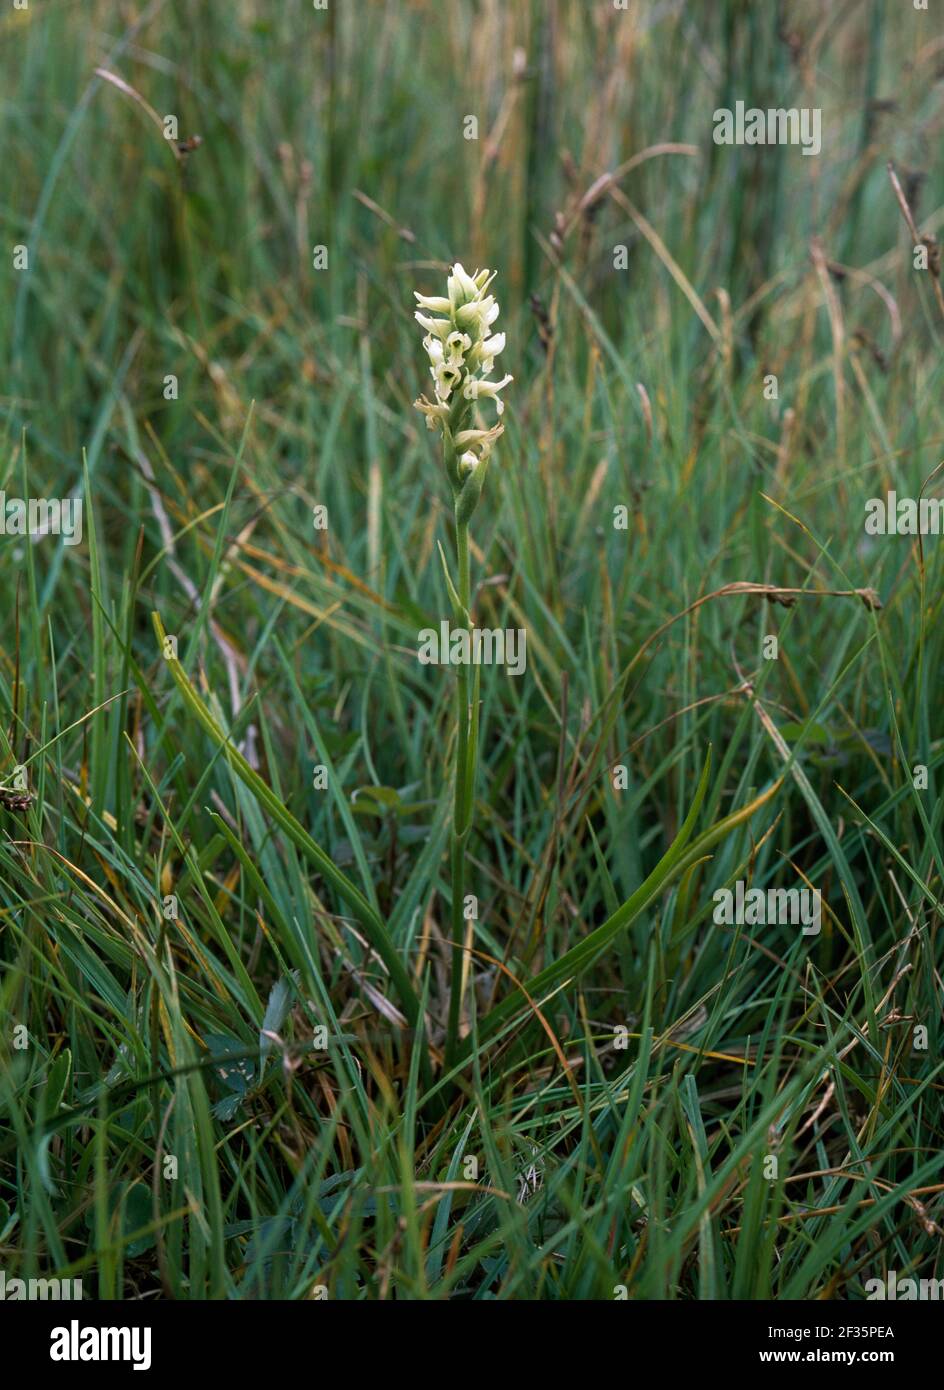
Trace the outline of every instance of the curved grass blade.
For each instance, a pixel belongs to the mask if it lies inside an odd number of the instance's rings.
[[[527,982],[528,994],[539,1002],[547,992],[569,978],[573,982],[605,950],[616,937],[638,917],[671,881],[690,868],[727,834],[752,816],[773,797],[782,784],[780,779],[746,806],[733,813],[706,831],[686,850],[706,792],[710,762],[709,751],[690,810],[672,845],[644,882],[605,922],[569,951]],[[490,1011],[478,1024],[479,1041],[493,1035],[522,1005],[522,1001],[512,994]],[[468,1038],[461,1056],[468,1053]]]
[[[419,1018],[419,1000],[404,964],[389,938],[382,920],[364,896],[321,848],[234,746],[228,736],[218,725],[195,691],[177,658],[167,658],[167,663],[174,681],[187,707],[217,746],[222,749],[232,769],[294,843],[332,886],[359,922],[371,945],[387,969],[403,1010],[411,1027],[416,1028]],[[152,620],[159,644],[163,651],[165,632],[159,615],[153,612]]]

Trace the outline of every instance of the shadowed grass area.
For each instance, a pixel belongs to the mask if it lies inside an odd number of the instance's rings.
[[[141,6],[55,0],[2,16],[1,324],[7,349],[0,484],[5,499],[82,499],[82,541],[0,534],[0,1257],[8,1275],[78,1274],[98,1297],[426,1299],[691,1298],[863,1298],[870,1277],[942,1277],[942,650],[940,537],[866,533],[869,498],[939,496],[944,419],[936,236],[944,219],[940,18],[881,0],[768,4],[455,3],[154,0]],[[452,261],[498,270],[508,410],[471,533],[472,611],[479,626],[527,630],[526,672],[480,667],[478,773],[464,879],[478,911],[468,922],[460,1046],[444,1065],[451,982],[450,863],[456,671],[418,664],[417,635],[451,614],[437,547],[454,554],[453,514],[437,441],[411,403],[428,385],[412,290],[438,295]],[[746,106],[822,109],[822,151],[713,143],[715,109]],[[805,936],[797,922],[716,922],[716,893],[736,885],[822,893],[821,932]]]

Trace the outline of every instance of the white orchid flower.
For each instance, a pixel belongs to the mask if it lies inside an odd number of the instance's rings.
[[[444,360],[445,355],[442,341],[429,334],[424,340],[424,346],[432,364],[435,367],[441,364]]]
[[[453,389],[459,385],[462,379],[462,372],[461,367],[451,362],[444,362],[433,369],[433,374],[436,385],[436,393],[440,400],[447,401]]]
[[[414,291],[414,296],[421,308],[427,309],[434,313],[450,315],[451,311],[451,307],[449,299],[441,296],[426,296]]]
[[[429,430],[443,429],[449,414],[449,408],[441,402],[433,403],[429,402],[425,396],[421,396],[413,405],[426,416],[426,425]]]
[[[490,445],[503,431],[504,427],[501,423],[487,429],[473,429],[462,431],[455,435],[454,440],[456,447],[463,450],[474,445],[485,446]]]
[[[417,311],[414,316],[428,334],[443,339],[454,327],[450,320],[433,319]]]
[[[454,329],[445,340],[446,347],[449,351],[451,359],[461,363],[465,355],[472,348],[472,341],[469,335]]]
[[[466,400],[477,401],[484,396],[494,400],[498,414],[502,414],[504,410],[504,404],[497,393],[513,380],[512,375],[506,375],[500,382],[491,382],[471,377],[463,386],[463,394]]]
[[[453,267],[453,272],[447,281],[447,285],[451,310],[455,312],[459,307],[479,297],[479,290],[474,278],[467,274],[461,264],[457,262]]]
[[[470,301],[455,310],[455,318],[458,325],[472,333],[475,338],[483,337],[487,329],[499,315],[499,306],[491,295],[481,299]]]

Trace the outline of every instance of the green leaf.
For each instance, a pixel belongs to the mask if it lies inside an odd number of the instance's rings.
[[[45,1108],[47,1116],[51,1116],[59,1110],[71,1072],[72,1064],[72,1054],[70,1049],[66,1048],[59,1055],[49,1070],[46,1083]]]

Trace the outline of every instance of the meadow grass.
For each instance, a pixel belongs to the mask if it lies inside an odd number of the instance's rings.
[[[887,163],[922,236],[944,222],[940,21],[891,2],[615,6],[602,0],[302,2],[53,0],[3,14],[2,330],[8,347],[0,486],[8,497],[82,498],[83,544],[0,536],[0,785],[25,766],[30,804],[0,810],[0,1262],[10,1276],[80,1275],[96,1297],[493,1299],[862,1298],[870,1276],[942,1276],[941,555],[939,538],[866,536],[864,503],[890,489],[916,498],[943,456],[942,317],[932,271],[920,271]],[[499,270],[509,403],[471,535],[472,611],[483,626],[527,629],[527,672],[480,668],[477,779],[464,879],[479,908],[469,927],[459,1043],[445,1065],[452,974],[450,849],[456,672],[417,664],[417,632],[450,615],[438,550],[456,553],[451,501],[437,444],[411,403],[428,386],[411,291],[437,294],[452,261]],[[735,103],[823,108],[823,153],[714,145],[711,113]],[[716,924],[713,893],[736,882],[822,891],[822,931]]]

